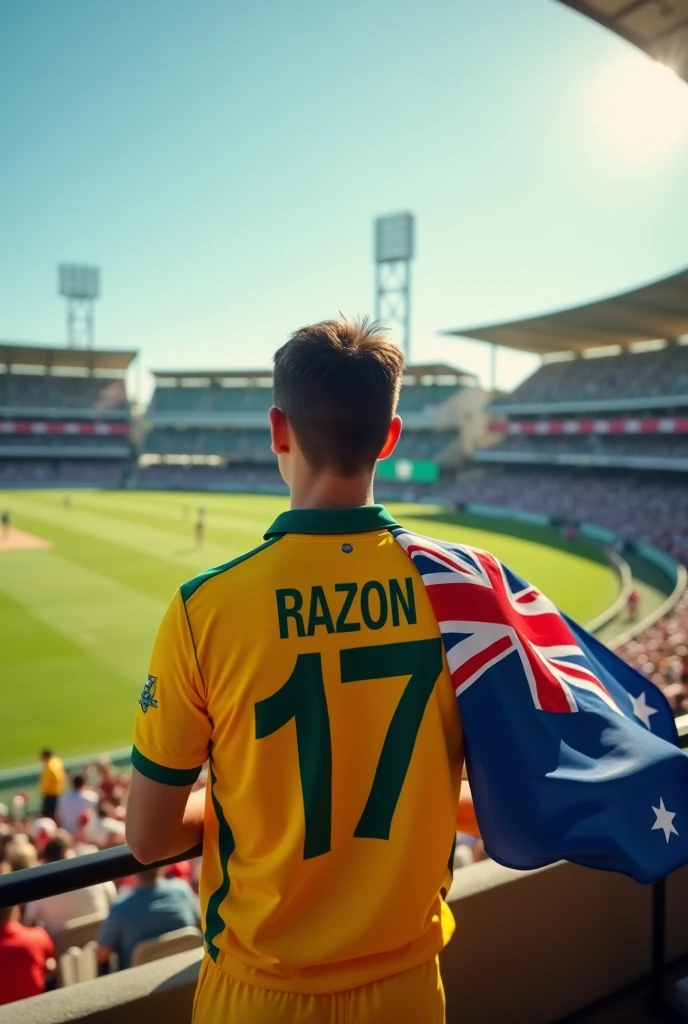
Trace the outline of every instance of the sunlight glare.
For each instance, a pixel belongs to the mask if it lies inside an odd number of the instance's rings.
[[[631,54],[625,59],[614,63],[595,81],[593,97],[596,127],[605,144],[619,155],[637,161],[652,161],[662,158],[682,142],[688,141],[688,85],[669,68],[642,54]]]

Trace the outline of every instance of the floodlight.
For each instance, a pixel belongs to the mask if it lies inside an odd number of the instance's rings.
[[[96,299],[99,295],[100,272],[98,267],[90,265],[74,264],[59,264],[59,294],[67,298],[84,299]]]
[[[400,330],[403,340],[404,353],[409,359],[410,347],[411,265],[414,247],[414,216],[408,212],[401,212],[376,218],[374,223],[375,293],[375,314],[377,320],[381,320],[392,330]]]
[[[413,255],[413,231],[414,225],[412,213],[403,212],[376,218],[375,224],[375,260],[379,263],[411,259]]]

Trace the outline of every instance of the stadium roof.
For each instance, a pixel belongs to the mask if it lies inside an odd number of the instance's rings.
[[[156,378],[171,379],[220,379],[224,378],[239,379],[272,380],[273,374],[272,369],[253,370],[249,369],[221,370],[217,368],[213,370],[151,370],[152,375]],[[474,379],[475,373],[446,364],[436,364],[413,364],[405,367],[404,374],[419,378],[423,376],[443,376],[462,377]]]
[[[244,379],[267,379],[272,380],[273,373],[272,369],[238,369],[232,370],[215,368],[202,370],[192,369],[151,370],[152,375],[156,378],[172,378],[176,379],[187,378],[192,379],[221,378]]]
[[[441,333],[485,341],[492,344],[542,355],[570,351],[581,352],[587,349],[616,345],[627,346],[635,342],[662,339],[676,339],[688,333],[688,268],[670,277],[609,298],[548,314],[507,322],[448,330]]]
[[[65,348],[0,341],[0,364],[45,367],[51,367],[90,369],[125,370],[137,356],[137,352],[120,350],[93,350]]]
[[[565,5],[589,17],[644,50],[652,57],[669,67],[684,79],[688,80],[688,0],[559,0]]]

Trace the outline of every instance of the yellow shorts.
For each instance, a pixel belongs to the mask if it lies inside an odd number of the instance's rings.
[[[255,987],[239,981],[217,967],[207,955],[203,961],[194,1003],[193,1024],[445,1024],[445,1000],[437,958],[418,967],[350,990],[331,994],[288,993]]]

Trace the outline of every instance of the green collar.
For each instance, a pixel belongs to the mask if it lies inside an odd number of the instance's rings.
[[[265,534],[265,539],[289,533],[308,534],[345,534],[388,529],[398,525],[384,506],[376,504],[352,508],[334,509],[303,509],[291,510],[280,514]]]

